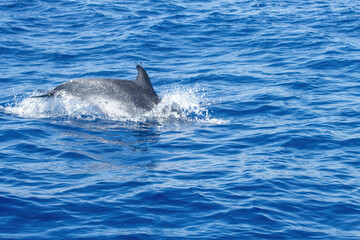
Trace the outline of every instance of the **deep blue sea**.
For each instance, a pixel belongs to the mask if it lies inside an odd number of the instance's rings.
[[[101,0],[0,0],[0,239],[289,239],[360,240],[360,2],[356,0],[213,0],[157,1],[153,0],[125,1]],[[136,79],[138,63],[147,70],[155,90],[163,100],[152,111],[127,113],[114,101],[89,102],[77,97],[30,98],[71,79],[94,78]]]

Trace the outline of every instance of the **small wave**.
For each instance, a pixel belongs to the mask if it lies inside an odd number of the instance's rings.
[[[4,112],[26,118],[74,119],[79,120],[93,121],[99,119],[107,121],[140,122],[152,122],[163,123],[175,120],[213,124],[222,124],[227,122],[225,120],[214,118],[209,112],[208,108],[211,104],[206,98],[204,92],[197,87],[190,89],[181,88],[177,87],[164,93],[161,102],[150,111],[143,111],[139,109],[134,110],[132,107],[120,102],[98,96],[85,99],[86,100],[67,94],[62,94],[59,96],[48,98],[30,98],[40,94],[36,91],[26,97],[22,96],[14,96],[14,101],[5,105],[3,109]]]

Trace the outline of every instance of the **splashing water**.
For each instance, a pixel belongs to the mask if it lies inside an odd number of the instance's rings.
[[[177,88],[170,90],[163,94],[162,101],[150,111],[145,111],[133,108],[123,103],[102,97],[97,96],[85,99],[81,99],[64,93],[60,96],[48,98],[33,98],[29,97],[23,98],[15,96],[13,102],[6,105],[3,110],[8,113],[27,118],[66,118],[80,120],[92,121],[98,119],[112,121],[151,122],[157,122],[162,123],[171,120],[191,121],[214,124],[220,124],[224,122],[211,116],[207,108],[210,104],[206,98],[204,93],[197,87],[194,89]],[[32,96],[39,95],[35,91]]]

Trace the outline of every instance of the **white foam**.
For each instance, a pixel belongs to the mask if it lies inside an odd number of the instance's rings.
[[[142,111],[138,109],[134,112],[134,108],[125,104],[113,100],[100,97],[90,97],[85,100],[65,94],[52,98],[36,98],[26,97],[20,98],[16,95],[13,102],[5,106],[3,110],[8,113],[27,118],[65,118],[92,121],[98,119],[113,121],[121,121],[142,122],[155,121],[161,123],[168,121],[175,120],[197,122],[212,124],[221,124],[226,123],[226,121],[212,117],[207,108],[210,104],[206,98],[204,92],[197,87],[194,89],[176,88],[164,93],[161,102],[150,111]],[[39,95],[35,91],[32,95]]]

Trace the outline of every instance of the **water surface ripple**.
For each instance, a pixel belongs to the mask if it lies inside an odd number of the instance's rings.
[[[20,0],[3,0],[0,4],[0,84],[0,239],[333,239],[354,240],[360,238],[360,73],[360,4],[356,1],[291,1],[226,0],[222,1],[160,1],[148,0],[136,1],[82,0],[78,1]],[[153,112],[134,116],[124,115],[111,105],[106,105],[106,114],[78,100],[66,99],[60,101],[28,98],[33,95],[74,78],[107,78],[134,79],[139,62],[147,69],[157,93],[163,98],[163,105]],[[179,115],[166,111],[174,105],[181,110]]]

